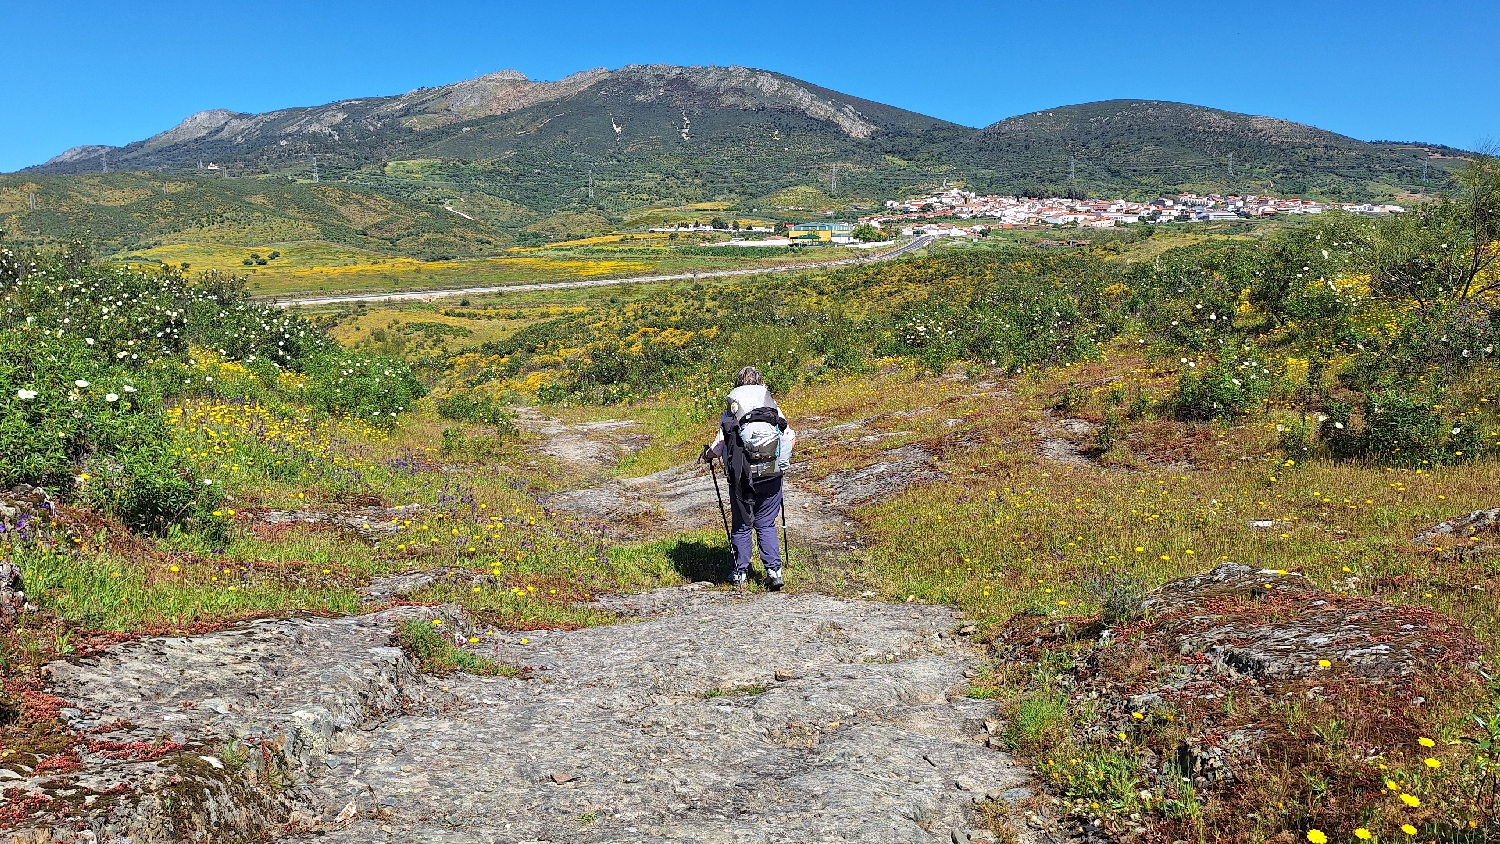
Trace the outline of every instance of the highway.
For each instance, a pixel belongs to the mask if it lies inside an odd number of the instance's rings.
[[[892,259],[927,246],[936,240],[936,236],[924,235],[886,252],[831,262],[772,267],[649,276],[445,289],[440,289],[332,296],[299,297],[273,302],[276,307],[333,305],[362,302],[424,301],[442,297],[477,295],[507,292],[522,292],[577,288],[588,288],[668,281],[696,280],[786,272],[858,264],[865,264]]]

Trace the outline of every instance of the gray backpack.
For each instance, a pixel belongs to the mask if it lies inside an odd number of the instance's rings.
[[[734,440],[734,445],[743,450],[751,478],[755,480],[779,476],[784,471],[778,459],[781,451],[784,421],[776,404],[765,387],[761,385],[747,385],[733,389],[729,395],[728,404],[722,423],[727,444]]]

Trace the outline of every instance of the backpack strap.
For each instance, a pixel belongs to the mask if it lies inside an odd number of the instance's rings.
[[[752,476],[750,462],[739,433],[739,424],[731,419],[723,428],[725,446],[723,455],[726,478],[730,492],[731,504],[740,523],[749,524],[754,521]]]

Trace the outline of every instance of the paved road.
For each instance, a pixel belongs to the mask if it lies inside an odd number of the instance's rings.
[[[930,245],[937,237],[924,235],[884,253],[831,262],[748,269],[714,271],[666,275],[476,287],[449,289],[408,291],[368,294],[292,298],[273,303],[277,307],[330,305],[360,302],[381,302],[411,300],[429,300],[434,298],[507,292],[519,292],[558,289],[603,287],[627,284],[682,280],[697,280],[719,277],[754,275],[865,263],[892,259]]]

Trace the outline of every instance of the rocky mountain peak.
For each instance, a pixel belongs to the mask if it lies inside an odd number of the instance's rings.
[[[119,148],[106,145],[82,145],[70,148],[46,161],[42,166],[55,165],[66,165],[90,159],[97,159],[102,153]]]
[[[443,86],[427,89],[419,89],[397,98],[377,112],[404,116],[404,125],[416,129],[428,129],[455,122],[503,114],[521,109],[539,102],[571,96],[610,74],[607,69],[598,68],[576,73],[555,82],[533,82],[517,70],[503,70]]]
[[[612,74],[615,79],[636,84],[642,88],[635,98],[642,101],[668,100],[684,106],[694,104],[683,88],[690,88],[709,99],[711,105],[749,109],[769,107],[799,111],[815,119],[831,123],[848,136],[865,140],[879,131],[879,126],[846,102],[839,102],[819,94],[793,79],[767,71],[739,66],[680,66],[656,64],[628,66]]]
[[[220,129],[232,120],[246,115],[220,108],[199,111],[191,115],[171,129],[148,138],[143,145],[145,149],[154,149],[195,140]]]

